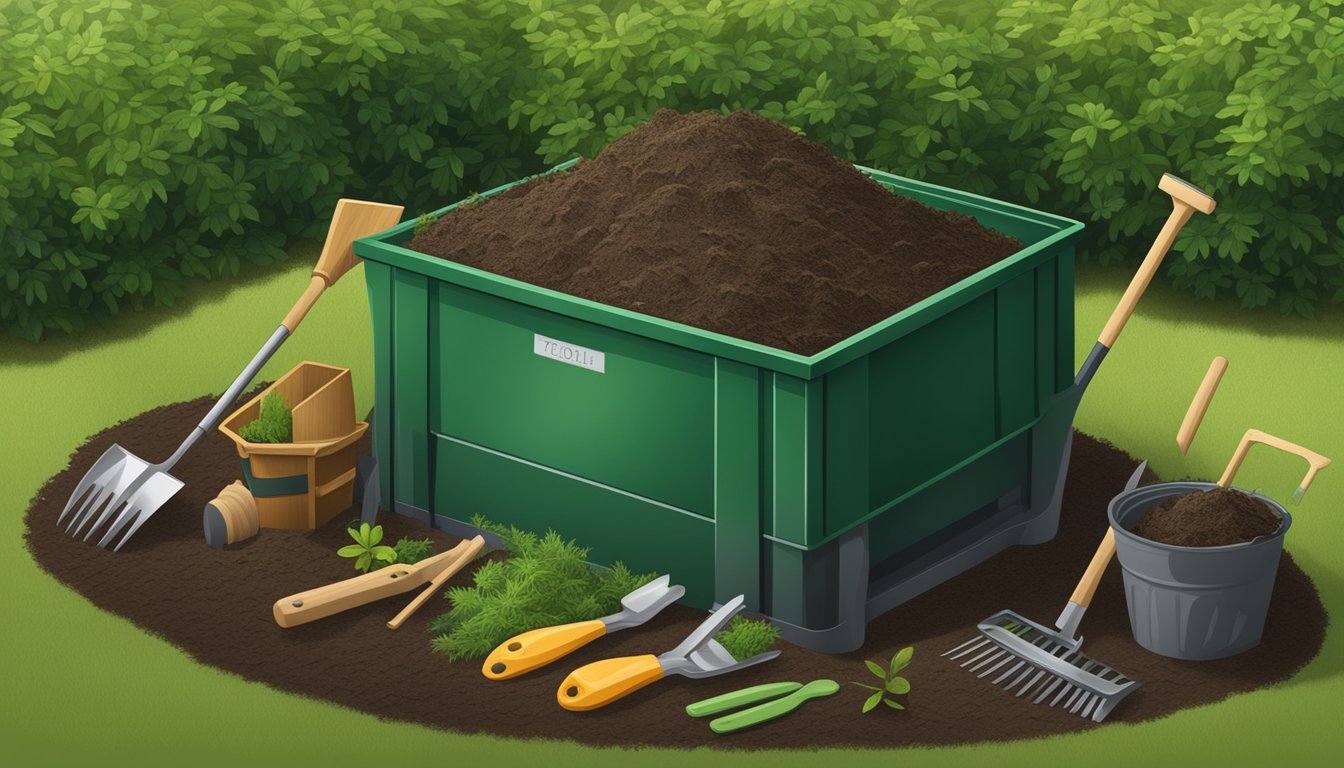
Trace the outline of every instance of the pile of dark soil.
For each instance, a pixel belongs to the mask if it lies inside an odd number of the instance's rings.
[[[664,108],[648,124],[629,133],[569,171],[525,183],[475,206],[460,206],[407,245],[414,250],[565,293],[802,354],[817,352],[1022,249],[1020,241],[981,226],[971,216],[933,210],[914,200],[891,193],[818,145],[780,124],[748,112],[679,114]]]
[[[1131,640],[1119,566],[1113,562],[1085,619],[1086,653],[1143,683],[1102,725],[1012,697],[939,655],[976,634],[975,623],[1005,607],[1042,621],[1053,621],[1106,529],[1106,501],[1122,488],[1135,462],[1113,448],[1079,434],[1075,439],[1059,534],[1049,544],[1012,549],[872,622],[862,651],[830,657],[783,643],[777,660],[727,676],[696,681],[675,677],[653,684],[602,710],[568,713],[555,703],[556,688],[569,671],[597,659],[670,650],[705,617],[703,612],[674,604],[646,626],[599,639],[561,662],[516,680],[494,683],[482,677],[478,661],[453,663],[431,650],[427,627],[444,604],[426,605],[395,633],[384,625],[412,596],[389,599],[289,630],[275,625],[271,604],[286,595],[356,575],[349,560],[335,556],[354,510],[315,532],[263,530],[257,538],[216,552],[202,540],[201,509],[214,493],[238,475],[234,447],[219,433],[208,434],[174,471],[187,485],[117,554],[65,536],[54,521],[85,469],[114,441],[141,456],[166,456],[211,404],[204,399],[156,409],[93,437],[39,493],[26,513],[26,543],[40,567],[96,604],[179,646],[199,661],[295,694],[317,698],[383,717],[461,732],[566,739],[584,743],[743,748],[934,745],[1034,737],[1152,719],[1286,679],[1315,656],[1322,646],[1327,617],[1309,578],[1285,554],[1280,563],[1261,646],[1232,659],[1193,663],[1147,653]],[[764,682],[820,678],[842,682],[840,694],[808,703],[786,718],[728,736],[715,736],[704,721],[688,718],[683,708],[693,701]],[[904,713],[881,707],[865,716],[859,712],[869,692],[848,683],[872,681],[863,659],[887,660],[907,644],[917,649],[905,675],[913,685]],[[383,514],[387,542],[406,535],[433,538],[441,551],[457,540],[396,515]],[[471,574],[463,572],[449,584],[466,584]]]
[[[1206,491],[1197,491],[1184,495],[1167,498],[1146,512],[1134,529],[1134,533],[1152,541],[1187,547],[1212,547],[1248,542],[1259,536],[1274,534],[1282,522],[1282,518],[1263,502],[1243,492],[1229,488],[1216,488]]]

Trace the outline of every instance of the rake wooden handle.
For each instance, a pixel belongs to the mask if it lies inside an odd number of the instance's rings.
[[[1176,440],[1182,455],[1186,454],[1201,424],[1228,364],[1226,357],[1217,356],[1213,360],[1193,399],[1179,428]]]
[[[468,544],[454,563],[431,580],[427,587],[387,624],[388,628],[393,630],[398,629],[405,620],[421,607],[428,598],[440,589],[447,580],[457,573],[477,556],[484,547],[485,543],[483,537],[477,534]]]
[[[1258,442],[1300,456],[1308,461],[1309,469],[1301,482],[1295,495],[1295,501],[1306,491],[1319,471],[1331,463],[1330,459],[1306,448],[1256,429],[1248,429],[1218,483],[1222,487],[1228,487],[1239,470],[1251,446]]]
[[[1101,579],[1116,550],[1114,530],[1108,527],[1106,532],[1087,568],[1071,596],[1069,601],[1083,608],[1089,607]]]

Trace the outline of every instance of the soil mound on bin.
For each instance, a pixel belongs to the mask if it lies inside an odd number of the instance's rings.
[[[805,355],[813,354],[1022,249],[1022,242],[980,225],[972,216],[939,211],[890,192],[837,157],[783,125],[748,112],[679,114],[664,108],[648,124],[630,132],[575,168],[525,183],[474,206],[462,206],[443,216],[428,232],[409,241],[411,249],[565,293]]]
[[[264,530],[250,541],[213,551],[202,541],[201,510],[219,489],[239,476],[236,453],[226,437],[211,431],[174,469],[186,486],[117,554],[66,536],[54,522],[85,469],[114,441],[141,456],[166,456],[212,403],[204,399],[159,408],[96,435],[38,492],[26,514],[26,542],[38,565],[97,605],[184,649],[197,660],[281,690],[336,703],[381,717],[461,732],[573,740],[588,744],[755,749],[935,745],[1037,737],[1147,720],[1287,679],[1318,653],[1323,641],[1327,617],[1311,581],[1286,553],[1281,559],[1261,645],[1238,657],[1208,662],[1179,661],[1145,652],[1131,639],[1119,565],[1112,562],[1085,620],[1086,653],[1143,683],[1103,724],[1012,697],[939,654],[976,635],[975,623],[1006,607],[1043,622],[1053,621],[1106,529],[1106,502],[1122,488],[1135,463],[1120,451],[1081,434],[1075,437],[1059,535],[1044,545],[1013,548],[874,621],[861,651],[831,657],[781,642],[782,655],[773,661],[714,679],[668,678],[593,713],[570,713],[556,705],[555,690],[567,673],[592,660],[670,650],[703,620],[705,612],[674,604],[645,626],[601,638],[562,661],[514,681],[493,682],[482,677],[479,661],[453,662],[431,650],[428,625],[448,604],[436,598],[393,633],[384,624],[411,599],[412,592],[288,630],[276,626],[270,606],[280,597],[356,575],[350,560],[334,554],[349,541],[343,526],[357,515],[353,509],[317,531]],[[694,701],[759,683],[831,678],[843,684],[838,695],[808,702],[788,717],[728,736],[714,735],[705,720],[688,718],[683,708]],[[907,644],[916,650],[904,674],[913,685],[902,713],[883,707],[865,715],[859,712],[869,692],[849,683],[874,681],[863,660],[886,662]],[[395,514],[382,514],[386,544],[406,535],[432,538],[440,552],[458,539]],[[134,713],[109,713],[108,728]],[[468,584],[472,574],[464,571],[448,584]]]
[[[1152,541],[1186,547],[1213,547],[1248,542],[1259,536],[1274,534],[1283,520],[1265,502],[1232,488],[1215,488],[1165,499],[1145,513],[1134,529],[1134,533]]]

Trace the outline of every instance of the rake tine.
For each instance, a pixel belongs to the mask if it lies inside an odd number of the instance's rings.
[[[1094,702],[1097,697],[1096,694],[1086,694],[1069,710],[1070,713],[1081,714],[1084,708],[1089,708]]]
[[[71,521],[65,532],[72,536],[77,536],[83,531],[84,527],[101,512],[106,515],[107,504],[115,495],[115,488],[108,485],[98,488],[89,498],[81,508],[78,513]],[[94,528],[101,524],[103,518],[99,518]]]
[[[969,665],[974,664],[985,656],[998,650],[998,646],[990,645],[992,646],[974,657],[962,663],[960,666],[965,668]]]
[[[1104,700],[1104,698],[1098,695],[1094,696],[1093,700],[1080,714],[1085,718],[1091,718],[1095,712],[1100,712],[1100,706]]]
[[[1065,683],[1064,679],[1055,675],[1054,678],[1050,685],[1034,700],[1034,703],[1042,703],[1057,688]],[[1067,689],[1067,684],[1064,688]]]
[[[995,654],[987,658],[974,666],[969,668],[969,671],[973,673],[985,666],[992,663],[1006,653],[1001,648]]]
[[[1069,709],[1079,697],[1079,696],[1083,694],[1083,690],[1077,686],[1071,686],[1072,692],[1070,696],[1064,702],[1062,706],[1063,709]]]
[[[1043,676],[1047,674],[1046,670],[1040,669],[1034,677],[1028,682],[1020,687],[1016,696],[1020,698],[1029,692]],[[1024,677],[1028,674],[1024,672]],[[1009,686],[1010,690],[1014,686]],[[1032,671],[1029,668],[1028,673]]]
[[[138,530],[152,516],[148,514],[144,514],[138,510],[135,520],[131,527],[120,540],[114,548],[113,552],[119,551],[122,547]]]
[[[977,676],[980,678],[984,678],[993,673],[1002,667],[1014,661],[1017,657],[1011,653],[1007,653],[1003,659],[996,664],[986,669]]]
[[[67,502],[63,510],[56,521],[58,528],[71,510],[75,508],[77,502],[82,500],[96,489],[96,485],[91,483],[86,486],[82,482]]]
[[[1003,673],[991,682],[997,686],[1004,680],[1016,672],[1027,663],[1019,658],[1018,663]]]
[[[988,637],[981,637],[972,639],[943,654],[945,656],[955,653],[959,650],[965,648],[965,650],[955,656],[951,656],[951,660],[955,660],[982,647],[986,644],[992,642]],[[972,646],[968,648],[965,646]]]

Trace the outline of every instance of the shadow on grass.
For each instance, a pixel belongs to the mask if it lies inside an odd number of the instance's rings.
[[[1344,306],[1318,306],[1316,318],[1305,318],[1280,314],[1276,303],[1253,310],[1243,310],[1235,299],[1202,300],[1194,298],[1192,294],[1177,290],[1159,276],[1146,292],[1136,312],[1169,322],[1193,322],[1216,329],[1269,338],[1286,337],[1329,339],[1344,339]],[[1132,266],[1103,266],[1096,264],[1078,264],[1076,290],[1079,297],[1103,292],[1119,296],[1133,275]]]
[[[1338,640],[1338,632],[1327,596],[1344,594],[1344,577],[1326,562],[1297,562],[1313,581],[1327,614],[1326,636],[1319,654],[1303,669],[1277,687],[1288,688],[1344,676],[1344,647]]]
[[[50,364],[92,348],[142,335],[152,330],[161,323],[186,316],[198,309],[226,301],[234,292],[268,281],[285,272],[300,270],[305,265],[315,264],[320,244],[315,241],[298,240],[286,245],[287,259],[267,265],[252,265],[235,278],[210,281],[192,280],[172,306],[157,306],[122,312],[72,335],[49,335],[36,344],[8,335],[0,336],[0,362],[7,366],[28,367]],[[275,308],[277,326],[288,306]],[[298,298],[306,284],[295,283],[294,300]]]

